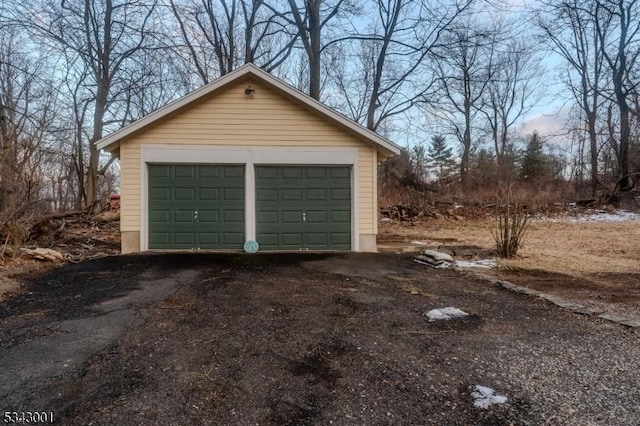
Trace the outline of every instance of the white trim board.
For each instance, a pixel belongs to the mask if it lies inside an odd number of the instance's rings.
[[[182,146],[154,144],[141,146],[140,159],[140,251],[148,251],[148,164],[245,164],[245,240],[256,240],[255,213],[255,165],[340,165],[351,166],[351,243],[352,251],[359,251],[359,222],[358,173],[358,148],[352,148],[297,147],[293,148],[275,147],[270,148],[207,146]]]

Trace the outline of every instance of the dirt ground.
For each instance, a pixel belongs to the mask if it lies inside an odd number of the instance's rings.
[[[517,258],[510,260],[499,260],[499,268],[491,272],[500,278],[509,280],[513,283],[617,312],[640,317],[640,221],[612,222],[600,222],[578,221],[571,217],[560,217],[553,220],[534,220],[531,224]],[[393,243],[417,241],[423,241],[436,246],[447,246],[468,245],[490,249],[494,244],[490,231],[494,224],[493,219],[443,219],[424,219],[411,222],[384,222],[380,224],[380,241]]]
[[[514,293],[449,270],[434,270],[415,263],[411,254],[261,255],[166,254],[110,257],[20,277],[22,290],[0,303],[0,399],[3,411],[54,411],[57,424],[83,425],[144,424],[270,424],[287,425],[342,424],[552,425],[639,424],[640,345],[638,331],[591,317],[569,313],[544,301]],[[491,387],[508,402],[483,409],[474,407],[471,395],[476,384]],[[428,310],[453,305],[471,314],[467,318],[431,323],[425,315]]]

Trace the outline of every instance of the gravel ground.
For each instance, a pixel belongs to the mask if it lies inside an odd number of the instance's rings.
[[[518,294],[452,271],[431,269],[414,263],[411,256],[350,254],[338,255],[174,255],[124,256],[77,265],[26,278],[24,292],[0,305],[0,363],[23,372],[18,376],[0,376],[0,401],[6,401],[3,410],[53,410],[62,424],[304,424],[563,425],[640,425],[640,335],[638,331],[589,316],[570,313],[543,300]],[[488,386],[508,400],[483,410],[474,406],[472,395],[476,385]],[[449,321],[428,321],[426,311],[449,306],[461,309],[471,315]],[[43,368],[71,355],[74,362],[65,370]],[[40,369],[32,366],[34,344],[51,349],[40,355]],[[102,339],[87,346],[88,329]],[[127,321],[104,321],[114,315]]]

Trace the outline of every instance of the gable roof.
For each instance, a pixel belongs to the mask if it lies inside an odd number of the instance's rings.
[[[302,107],[316,114],[347,132],[374,146],[380,151],[387,155],[399,154],[401,149],[398,145],[368,129],[356,122],[337,112],[252,64],[246,64],[179,99],[159,109],[95,142],[99,150],[113,151],[119,147],[121,140],[150,126],[173,113],[187,107],[191,104],[205,97],[230,86],[246,78],[253,78]]]

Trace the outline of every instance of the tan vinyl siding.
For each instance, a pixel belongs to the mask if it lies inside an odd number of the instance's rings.
[[[350,135],[264,86],[249,81],[245,81],[179,113],[167,118],[160,123],[122,141],[120,150],[121,162],[121,231],[140,231],[140,146],[146,144],[198,145],[278,147],[358,147],[358,167],[357,186],[359,205],[358,232],[374,234],[376,229],[375,194],[376,153],[374,147]],[[248,83],[256,90],[252,97],[244,94]]]
[[[129,143],[121,145],[120,154],[121,169],[120,173],[121,189],[121,231],[140,231],[140,198],[141,194],[140,187],[140,147],[136,144]]]
[[[371,179],[372,169],[372,163],[373,149],[366,147],[358,149],[358,171],[359,175],[358,180],[359,210],[359,233],[374,233],[373,209],[375,201],[374,192],[374,187]]]
[[[378,169],[378,156],[376,150],[372,150],[372,173],[370,178],[371,180],[372,189],[373,211],[373,223],[372,221],[373,229],[373,233],[377,235],[378,231],[378,208],[377,187],[377,183],[378,179],[377,175]]]

